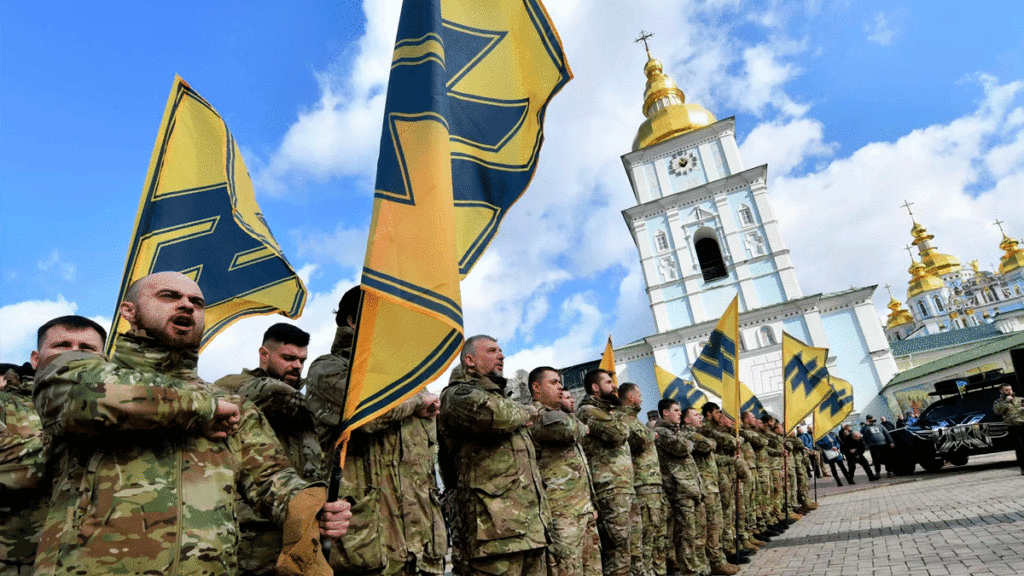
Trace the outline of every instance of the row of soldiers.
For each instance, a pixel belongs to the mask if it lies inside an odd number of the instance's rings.
[[[7,372],[0,398],[3,419],[0,431],[0,574],[49,574],[93,573],[232,574],[441,574],[450,539],[457,574],[607,574],[647,576],[678,570],[686,574],[735,572],[725,555],[737,560],[795,518],[787,510],[814,506],[806,499],[806,467],[795,462],[800,448],[770,430],[775,420],[745,422],[741,439],[728,435],[726,418],[712,403],[704,406],[707,422],[694,410],[663,399],[660,420],[653,430],[636,420],[642,399],[635,385],[616,387],[607,371],[593,371],[586,379],[588,393],[576,410],[554,367],[539,367],[530,374],[531,405],[508,399],[500,345],[488,335],[467,338],[459,362],[441,396],[423,390],[352,433],[341,470],[341,500],[328,503],[325,489],[347,387],[360,289],[344,294],[336,314],[337,331],[330,353],[314,360],[302,379],[309,335],[293,325],[279,323],[268,329],[258,350],[258,367],[208,384],[196,375],[197,349],[204,327],[202,292],[190,278],[176,273],[158,273],[139,280],[128,292],[120,314],[131,324],[109,359],[101,355],[106,332],[92,320],[72,315],[42,325],[29,367]],[[730,531],[733,506],[741,507],[739,531]],[[443,499],[435,476],[436,455],[446,490]],[[334,539],[325,559],[318,536]],[[786,462],[793,478],[783,481]]]

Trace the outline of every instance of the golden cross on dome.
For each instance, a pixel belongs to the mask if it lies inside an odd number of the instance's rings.
[[[642,41],[644,43],[646,52],[647,52],[649,58],[651,57],[647,40],[652,37],[653,37],[654,33],[649,33],[641,29],[639,37],[633,42],[637,43]]]
[[[916,262],[915,261],[912,251],[912,249],[911,245],[906,245],[904,250],[907,250],[909,255],[910,255],[912,263]]]
[[[999,227],[1001,233],[1005,236],[1005,233],[1002,228],[1001,225],[1004,222],[997,219],[994,224],[998,227]]]
[[[884,286],[889,294],[891,299],[893,298],[891,291],[891,286],[888,284]]]
[[[914,204],[905,200],[904,204],[900,206],[907,208],[906,209],[912,218],[913,221],[913,214],[910,207]]]

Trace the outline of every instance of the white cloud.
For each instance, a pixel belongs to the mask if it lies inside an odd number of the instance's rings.
[[[57,300],[39,300],[25,301],[4,306],[0,310],[0,357],[4,363],[20,364],[28,361],[30,352],[36,349],[36,334],[39,327],[51,319],[60,316],[74,314],[77,309],[77,304],[66,300],[63,296],[58,296]],[[100,324],[106,326],[108,321],[103,319]]]
[[[890,45],[895,35],[895,31],[891,29],[887,18],[884,13],[879,13],[872,24],[865,25],[864,30],[870,34],[867,37],[870,41],[886,46]]]
[[[44,272],[51,272],[57,275],[65,281],[71,281],[75,280],[76,268],[74,264],[63,261],[58,251],[54,249],[47,259],[37,262],[37,269]]]
[[[789,175],[794,169],[810,159],[831,156],[839,146],[834,143],[826,144],[823,140],[823,126],[820,121],[808,118],[801,118],[783,122],[766,122],[755,127],[740,145],[741,154],[748,165],[759,165],[767,163],[769,167],[769,173],[774,177]]]

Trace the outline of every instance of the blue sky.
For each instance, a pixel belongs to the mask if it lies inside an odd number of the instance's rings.
[[[467,332],[487,332],[501,338],[511,370],[543,364],[562,366],[597,358],[609,332],[619,345],[651,333],[653,327],[634,246],[620,212],[635,203],[618,156],[627,152],[641,120],[644,51],[632,42],[641,28],[655,33],[650,47],[688,97],[721,118],[737,116],[737,136],[747,167],[769,163],[770,193],[805,294],[887,283],[905,300],[910,219],[898,205],[909,199],[940,250],[991,269],[1000,256],[997,217],[1011,236],[1024,237],[1024,4],[989,1],[982,10],[947,1],[812,2],[717,0],[692,2],[567,0],[547,4],[576,77],[555,99],[548,111],[547,138],[534,184],[510,213],[493,245],[463,285]],[[178,73],[221,112],[240,145],[266,218],[292,264],[300,270],[312,295],[299,324],[313,333],[312,355],[327,351],[333,334],[331,309],[356,279],[365,246],[384,92],[399,8],[395,0],[368,0],[362,3],[196,2],[5,3],[0,19],[3,114],[0,134],[0,361],[27,360],[35,327],[54,316],[74,312],[109,322],[148,163],[173,77]],[[255,363],[259,335],[276,317],[244,320],[216,339],[203,356],[200,373],[209,380]],[[874,299],[882,313],[889,296],[880,288]]]

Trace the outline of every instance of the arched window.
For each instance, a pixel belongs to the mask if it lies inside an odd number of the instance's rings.
[[[659,230],[655,235],[656,248],[659,252],[664,251],[668,249],[668,245],[667,236],[663,230]]]
[[[751,209],[745,205],[741,205],[739,212],[740,220],[742,226],[748,226],[754,224],[754,221]]]
[[[944,306],[943,306],[941,298],[939,296],[935,296],[934,295],[933,300],[935,307],[938,312],[944,312]]]
[[[758,331],[762,346],[769,346],[777,344],[772,328],[769,326],[762,326]]]
[[[726,277],[727,273],[715,232],[709,228],[702,228],[694,234],[694,245],[703,278],[707,282]]]
[[[919,309],[922,318],[925,318],[929,317],[929,314],[926,306],[924,302],[919,300],[918,305]]]

